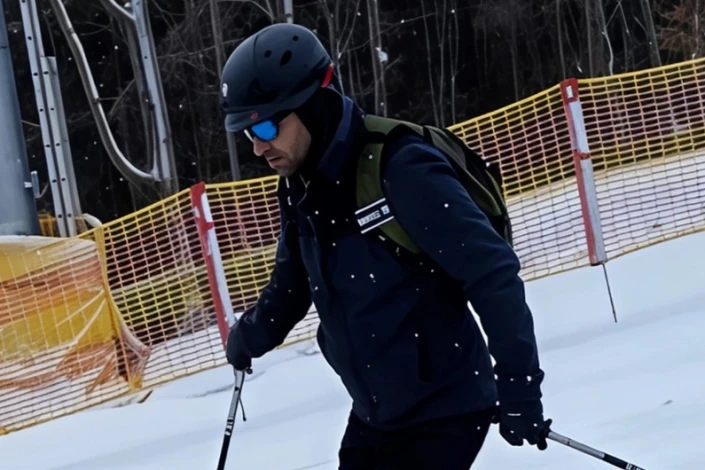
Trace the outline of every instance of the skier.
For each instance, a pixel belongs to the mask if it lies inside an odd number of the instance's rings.
[[[417,133],[369,129],[367,115],[343,94],[330,57],[313,32],[296,24],[273,24],[250,36],[231,53],[222,73],[221,103],[228,132],[244,132],[252,142],[254,152],[279,174],[278,199],[281,212],[281,232],[271,279],[255,303],[231,329],[227,342],[227,360],[238,370],[250,369],[253,361],[281,344],[314,302],[320,319],[317,338],[323,357],[339,376],[353,402],[338,454],[340,470],[404,469],[469,470],[484,443],[491,423],[498,423],[501,436],[514,447],[526,441],[543,451],[550,420],[544,420],[541,387],[544,374],[540,367],[532,317],[519,274],[520,264],[510,244],[498,233],[461,183],[447,156]],[[359,172],[360,160],[379,158],[382,152],[379,187]],[[395,225],[419,251],[415,252],[393,242],[381,229]],[[360,209],[360,194],[382,188],[382,198]],[[467,305],[472,304],[488,337],[489,348]],[[385,151],[373,153],[369,144],[382,136]]]

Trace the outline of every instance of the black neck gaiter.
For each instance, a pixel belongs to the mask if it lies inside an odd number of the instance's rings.
[[[321,159],[330,145],[340,123],[342,115],[342,96],[333,90],[321,88],[305,103],[295,111],[311,135],[311,146],[301,169],[302,173],[306,179],[310,179],[315,172]]]

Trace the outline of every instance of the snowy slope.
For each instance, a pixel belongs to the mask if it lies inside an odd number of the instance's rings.
[[[607,265],[620,323],[614,324],[601,268],[582,269],[532,282],[528,286],[529,301],[534,311],[542,361],[547,376],[544,389],[547,415],[554,419],[554,430],[652,470],[705,469],[705,399],[705,248],[705,234],[697,234],[628,255]],[[223,368],[184,379],[155,391],[145,404],[93,410],[0,437],[0,468],[16,470],[186,470],[215,469],[230,397],[231,371]],[[256,373],[247,381],[243,397],[248,421],[237,420],[227,468],[253,470],[336,470],[336,451],[349,411],[349,398],[320,355],[303,354],[312,347],[310,341],[272,353],[255,363]],[[532,447],[514,448],[504,444],[494,427],[474,469],[504,469],[581,470],[614,468],[593,458],[551,442],[546,453]]]

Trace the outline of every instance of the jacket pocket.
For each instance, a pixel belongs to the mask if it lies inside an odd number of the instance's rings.
[[[418,378],[421,383],[434,385],[450,380],[453,375],[465,368],[473,353],[473,349],[477,346],[474,338],[473,329],[474,320],[470,312],[466,312],[461,308],[455,309],[448,305],[446,310],[442,308],[434,312],[426,311],[421,320],[416,343],[417,368]]]

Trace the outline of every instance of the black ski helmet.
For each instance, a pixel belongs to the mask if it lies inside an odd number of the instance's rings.
[[[307,101],[319,87],[327,86],[333,79],[334,72],[331,58],[315,34],[310,30],[300,25],[288,23],[278,23],[266,27],[245,40],[232,52],[223,69],[221,80],[221,107],[226,114],[225,127],[229,132],[239,132],[258,122],[274,117],[280,113],[293,111]]]

